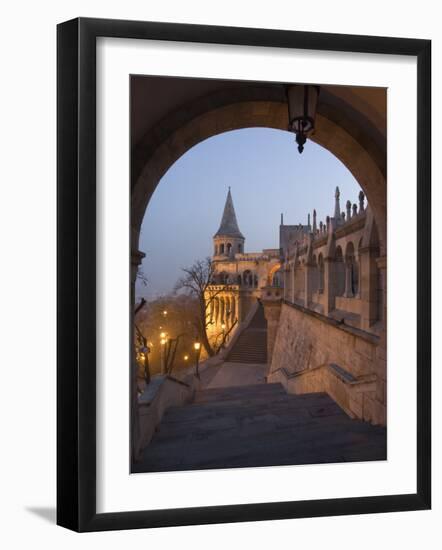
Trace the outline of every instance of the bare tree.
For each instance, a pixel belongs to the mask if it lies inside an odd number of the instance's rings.
[[[143,286],[147,286],[148,284],[148,279],[143,270],[141,268],[137,270],[136,278]]]
[[[212,356],[216,353],[210,342],[207,334],[207,330],[211,322],[211,311],[213,302],[217,295],[229,288],[224,285],[222,287],[212,286],[215,273],[215,267],[210,257],[208,257],[204,260],[197,260],[190,268],[181,268],[185,275],[178,280],[175,286],[175,292],[183,291],[195,297],[198,301],[198,311],[197,316],[194,321],[194,326],[208,355]]]

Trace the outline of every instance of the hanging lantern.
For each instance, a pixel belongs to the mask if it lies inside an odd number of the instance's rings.
[[[311,85],[291,85],[287,87],[287,95],[289,122],[288,130],[295,133],[299,153],[303,152],[305,143],[308,136],[312,134],[315,128],[315,120],[317,104],[319,92],[319,86]]]

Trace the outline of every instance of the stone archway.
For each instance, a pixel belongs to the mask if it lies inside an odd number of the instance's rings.
[[[288,123],[287,106],[283,84],[270,84],[254,85],[247,82],[234,89],[231,83],[223,83],[220,89],[202,93],[196,90],[193,99],[180,102],[178,97],[174,97],[174,110],[166,113],[146,130],[145,134],[133,144],[131,155],[131,216],[132,300],[137,269],[144,255],[138,250],[140,229],[149,200],[163,176],[172,165],[193,146],[213,136],[232,130],[255,127],[264,127],[286,131]],[[370,205],[378,230],[380,253],[378,268],[386,269],[386,108],[383,104],[384,99],[375,98],[365,89],[357,93],[343,87],[321,86],[321,93],[317,111],[315,132],[311,139],[328,150],[348,168],[363,189]],[[136,390],[136,372],[133,368],[132,406],[137,409]],[[137,457],[139,437],[137,420],[133,426],[133,440]],[[385,329],[381,336],[381,348],[385,350]],[[215,317],[220,317],[222,306],[215,307]],[[294,142],[293,154],[298,155]]]
[[[161,178],[176,161],[193,146],[210,137],[232,130],[254,127],[265,127],[287,131],[287,109],[282,86],[259,87],[250,85],[241,88],[222,90],[185,104],[165,117],[140,140],[132,154],[132,250],[137,251],[140,228],[148,202]],[[360,98],[337,97],[336,87],[327,87],[321,94],[321,100],[318,104],[315,132],[311,139],[331,152],[349,169],[364,191],[371,207],[379,230],[382,254],[386,255],[386,149],[385,128],[375,126],[383,124],[375,115],[371,116],[366,102],[363,106]],[[292,154],[297,154],[295,146]]]
[[[270,286],[272,285],[273,276],[280,270],[282,266],[280,262],[278,262],[272,266],[267,276],[267,285]]]

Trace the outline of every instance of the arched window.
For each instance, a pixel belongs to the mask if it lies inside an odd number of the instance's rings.
[[[218,246],[216,245],[215,244],[214,253],[215,256],[218,255]]]
[[[278,287],[278,289],[281,285],[280,274],[280,272],[278,271],[274,273],[272,280],[272,286],[274,287]]]
[[[242,244],[240,243],[239,242],[237,247],[238,253],[242,253]]]
[[[318,264],[317,260],[316,255],[313,255],[312,259],[312,263],[311,270],[312,268],[311,277],[311,289],[312,293],[317,293],[319,290],[319,273]]]
[[[357,286],[357,291],[358,297],[361,297],[361,251],[363,239],[361,237],[358,244],[357,259],[357,277],[358,281]]]
[[[246,286],[252,286],[253,284],[253,279],[252,274],[250,270],[246,270],[243,274],[243,284]]]
[[[353,297],[357,294],[358,290],[358,276],[355,255],[354,246],[352,242],[349,242],[346,247],[345,258],[346,280],[345,296],[349,297]]]
[[[230,257],[232,245],[231,243],[227,243],[227,253]]]
[[[224,243],[222,243],[220,244],[220,248],[219,252],[220,254],[224,254]]]
[[[345,291],[345,268],[343,255],[341,246],[337,246],[335,253],[335,288],[336,296],[343,296]]]

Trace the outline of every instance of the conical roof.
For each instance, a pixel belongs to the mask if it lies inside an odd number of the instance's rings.
[[[231,193],[229,188],[221,222],[220,226],[214,237],[220,236],[225,237],[244,238],[242,234],[239,229],[234,208]]]

